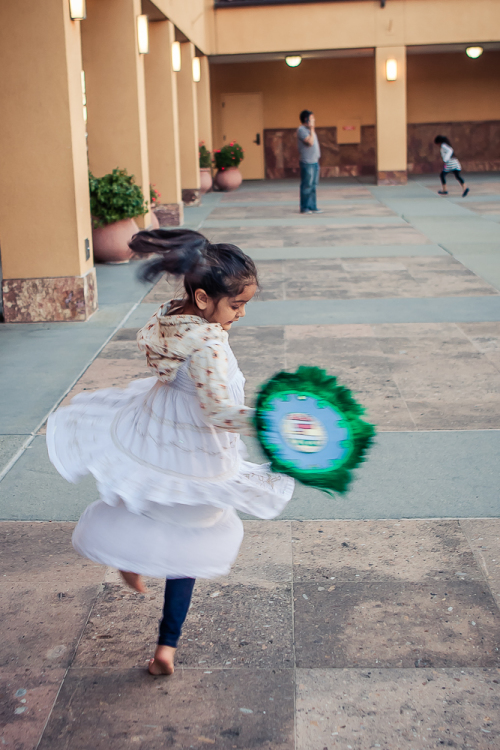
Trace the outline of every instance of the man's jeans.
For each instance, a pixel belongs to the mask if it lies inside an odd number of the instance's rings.
[[[300,162],[300,175],[301,179],[300,188],[300,208],[301,212],[317,210],[316,195],[316,187],[319,181],[319,163],[310,163]]]

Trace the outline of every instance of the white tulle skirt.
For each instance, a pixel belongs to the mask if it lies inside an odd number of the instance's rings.
[[[88,507],[81,517],[73,534],[73,544],[78,553],[96,562],[153,577],[177,577],[211,578],[227,574],[238,553],[243,536],[243,527],[236,510],[261,518],[272,518],[278,516],[293,494],[293,479],[270,472],[268,465],[255,465],[244,460],[244,446],[239,436],[207,426],[190,381],[179,378],[175,387],[149,378],[133,382],[126,389],[110,389],[76,395],[70,406],[61,408],[50,417],[47,430],[47,443],[50,459],[62,476],[72,483],[89,473],[95,477],[101,499]],[[233,396],[237,404],[242,398],[242,384],[235,380]]]

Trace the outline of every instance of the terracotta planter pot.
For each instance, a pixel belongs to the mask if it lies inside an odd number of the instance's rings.
[[[213,182],[212,178],[211,169],[209,168],[200,168],[200,194],[204,194],[209,191],[212,187]]]
[[[243,179],[240,170],[236,167],[232,167],[217,171],[215,178],[215,183],[220,191],[229,191],[236,190],[241,184]]]
[[[156,214],[154,210],[154,208],[151,212],[151,227],[152,229],[156,229],[160,228],[160,223]]]
[[[93,229],[93,238],[94,256],[96,260],[105,263],[125,263],[129,261],[132,255],[131,251],[128,244],[134,234],[138,232],[139,228],[134,219],[125,219],[102,227]]]

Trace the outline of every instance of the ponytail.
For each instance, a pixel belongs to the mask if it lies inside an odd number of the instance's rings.
[[[128,245],[137,256],[157,256],[141,266],[139,278],[152,283],[165,274],[184,278],[184,285],[187,297],[191,302],[196,289],[202,288],[211,298],[216,299],[226,296],[236,296],[248,285],[254,283],[258,284],[256,267],[251,258],[241,251],[237,246],[228,244],[211,244],[206,237],[196,231],[184,229],[159,229],[149,231],[144,230],[135,235]]]

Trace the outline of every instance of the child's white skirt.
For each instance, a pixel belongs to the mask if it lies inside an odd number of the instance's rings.
[[[101,500],[92,504],[83,514],[75,530],[73,539],[75,550],[94,561],[128,571],[155,577],[191,577],[211,578],[228,573],[241,545],[243,531],[237,510],[262,518],[276,518],[291,498],[294,484],[291,478],[268,471],[270,466],[252,464],[243,459],[244,446],[238,435],[210,427],[205,421],[187,368],[181,368],[175,381],[166,385],[154,378],[135,381],[124,389],[110,389],[77,395],[70,406],[59,409],[48,419],[47,442],[50,459],[62,476],[72,483],[89,473],[95,477]],[[244,380],[229,349],[229,390],[235,403],[242,403]]]

